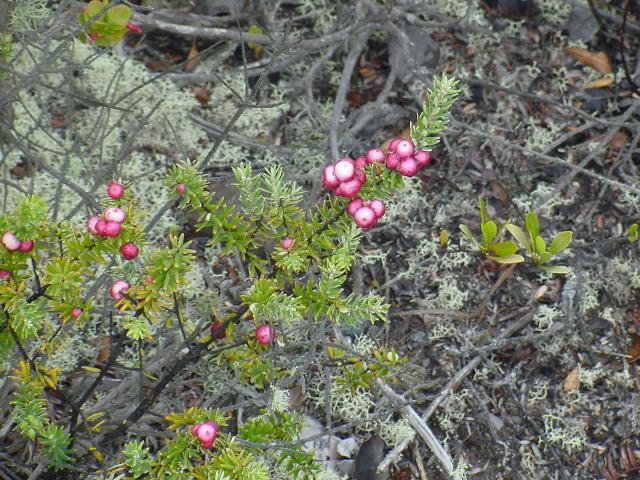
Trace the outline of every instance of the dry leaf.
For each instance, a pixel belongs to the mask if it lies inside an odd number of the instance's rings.
[[[565,52],[573,57],[581,63],[588,66],[601,73],[613,73],[613,69],[605,52],[593,52],[584,49],[571,47],[572,48],[565,48]]]
[[[199,62],[199,58],[198,57],[199,53],[196,46],[196,42],[193,42],[190,51],[188,52],[187,59],[185,65],[185,71],[191,72],[195,69]]]
[[[626,144],[629,138],[629,137],[626,133],[622,131],[617,131],[609,141],[608,144],[609,147],[615,150],[621,150]]]
[[[475,113],[476,113],[476,103],[474,102],[470,102],[463,107],[463,112],[465,115],[469,115]]]
[[[546,285],[542,285],[535,291],[533,297],[537,300],[541,299],[546,293],[548,289],[548,286]]]
[[[629,351],[627,360],[629,364],[636,362],[640,359],[640,335],[635,335],[630,349]]]
[[[570,372],[565,379],[563,386],[563,390],[568,393],[576,390],[579,388],[581,380],[581,368],[582,367],[578,366]]]
[[[607,76],[591,82],[583,86],[584,89],[601,88],[605,87],[612,84],[614,80],[612,76]]]
[[[194,95],[196,99],[199,103],[204,105],[209,103],[210,97],[210,93],[208,89],[204,87],[195,87],[193,90]]]
[[[109,358],[111,354],[111,347],[110,338],[105,336],[101,338],[101,348],[98,354],[97,362],[102,364],[106,363]]]

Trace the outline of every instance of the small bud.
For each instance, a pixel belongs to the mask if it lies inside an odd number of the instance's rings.
[[[70,316],[76,319],[80,317],[83,311],[83,309],[79,307],[75,307],[71,310],[70,315]]]
[[[0,281],[9,281],[11,277],[11,272],[8,270],[4,269],[0,269]]]
[[[175,186],[175,190],[179,195],[183,195],[186,190],[186,185],[182,183],[180,183]]]
[[[107,189],[107,193],[110,198],[115,199],[121,199],[124,193],[124,186],[121,184],[114,181],[111,181],[108,185]]]
[[[155,281],[155,280],[152,276],[148,275],[144,275],[143,280],[147,283],[154,283]]]
[[[276,332],[275,328],[269,325],[264,324],[257,327],[255,332],[256,340],[260,343],[264,345],[268,345],[274,340],[276,336]]]

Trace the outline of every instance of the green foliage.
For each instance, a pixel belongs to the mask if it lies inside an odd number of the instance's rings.
[[[173,293],[177,293],[179,288],[187,284],[186,274],[192,269],[195,259],[194,255],[195,251],[189,248],[189,242],[185,242],[183,233],[178,236],[174,235],[170,236],[170,247],[156,250],[150,255],[147,268],[149,274],[159,286],[167,292]]]
[[[410,135],[415,145],[420,149],[429,150],[439,142],[439,136],[446,128],[448,123],[447,116],[450,112],[452,106],[460,92],[456,87],[459,82],[453,77],[449,77],[443,74],[442,76],[434,78],[433,88],[427,91],[426,98],[423,104],[422,112],[420,112],[417,118],[416,123],[412,123],[410,127]]]
[[[98,46],[105,47],[113,45],[119,42],[127,32],[127,24],[131,15],[131,11],[127,5],[116,5],[109,8],[109,0],[92,0],[79,15],[79,20],[82,25],[86,26],[86,32],[95,39],[92,41]],[[89,41],[89,38],[84,32],[80,38],[85,43]]]
[[[627,237],[630,243],[634,243],[637,242],[640,237],[639,231],[638,228],[638,224],[632,224],[627,231]]]
[[[10,316],[9,322],[20,340],[23,340],[37,337],[38,331],[42,321],[46,314],[46,301],[43,297],[37,300],[29,303],[20,298],[17,305],[9,310]]]
[[[508,219],[503,226],[499,228],[493,220],[489,219],[486,208],[486,200],[479,197],[479,205],[481,217],[481,225],[480,223],[482,237],[480,241],[475,237],[468,226],[461,224],[459,227],[463,233],[480,251],[491,259],[499,263],[510,264],[524,262],[524,256],[517,254],[518,247],[513,241],[499,241],[502,235],[509,224]]]
[[[566,274],[570,271],[568,267],[564,266],[552,266],[546,265],[554,255],[564,251],[570,244],[572,237],[572,231],[563,231],[556,234],[548,248],[544,240],[540,235],[538,217],[534,212],[529,212],[526,217],[525,222],[526,233],[519,227],[513,224],[508,224],[506,228],[522,247],[526,249],[532,262],[548,273],[559,274]]]
[[[42,453],[50,459],[50,464],[55,470],[63,467],[72,460],[70,445],[70,435],[64,432],[63,428],[58,425],[50,423],[46,428],[42,435],[41,441],[40,441],[43,446]]]
[[[48,290],[49,294],[62,296],[73,295],[77,290],[77,286],[83,281],[83,270],[81,264],[69,257],[53,258],[45,267],[45,273],[43,279],[43,283],[48,286]]]
[[[132,441],[125,444],[122,451],[125,458],[124,463],[129,469],[129,471],[135,478],[149,473],[151,469],[152,458],[147,447],[145,447],[143,441],[135,442],[137,441]]]

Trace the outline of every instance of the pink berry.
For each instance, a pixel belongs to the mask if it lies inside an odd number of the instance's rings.
[[[351,216],[353,217],[356,211],[363,206],[364,203],[362,199],[354,199],[349,202],[349,203],[347,207],[347,213]]]
[[[107,223],[105,220],[100,218],[96,223],[95,228],[96,231],[98,235],[102,236],[106,236],[106,231],[105,231]]]
[[[121,255],[127,260],[131,260],[137,257],[139,251],[137,246],[132,242],[129,242],[122,245],[121,244],[120,251]]]
[[[121,184],[114,181],[111,181],[108,185],[107,189],[107,193],[110,198],[115,199],[121,199],[124,193],[124,186]]]
[[[281,240],[280,244],[283,249],[288,250],[292,247],[295,242],[295,240],[291,238],[288,237]]]
[[[335,174],[335,170],[333,165],[326,165],[323,171],[323,183],[325,187],[334,189],[338,187],[340,183],[338,179]]]
[[[361,184],[364,184],[366,180],[366,176],[365,172],[361,169],[356,169],[355,176],[354,178],[358,180]]]
[[[103,217],[106,221],[110,221],[114,222],[121,223],[125,220],[126,216],[125,212],[121,208],[117,207],[110,207],[105,210]]]
[[[395,151],[401,158],[405,158],[413,155],[414,151],[414,147],[412,143],[407,140],[401,140],[396,146]]]
[[[143,278],[143,280],[147,283],[154,283],[155,281],[155,280],[152,276],[148,275],[145,275]]]
[[[413,157],[408,157],[403,159],[400,163],[398,167],[398,171],[401,175],[409,177],[416,175],[419,169],[419,165]]]
[[[96,33],[89,35],[89,39],[91,42],[95,42],[97,40],[98,36],[98,34]]]
[[[363,206],[357,210],[354,215],[354,219],[356,223],[359,227],[368,229],[373,226],[377,219],[375,213],[371,207]]]
[[[175,191],[180,195],[184,194],[184,193],[186,190],[186,185],[182,183],[180,183],[175,186]]]
[[[382,149],[378,148],[373,148],[367,151],[367,159],[369,163],[384,163],[385,159],[385,155]]]
[[[27,240],[25,241],[21,241],[20,245],[19,250],[23,252],[28,252],[32,250],[34,246],[34,241],[32,240]]]
[[[8,270],[4,269],[0,269],[0,281],[9,281],[9,280],[11,277],[11,272]]]
[[[90,234],[95,235],[99,234],[98,233],[96,227],[97,222],[101,219],[98,215],[92,215],[87,221],[87,228]]]
[[[225,329],[220,329],[223,325],[220,321],[216,321],[211,325],[210,329],[211,335],[216,339],[222,339],[226,337],[227,336],[226,331]]]
[[[21,245],[21,241],[11,232],[8,231],[3,234],[1,238],[1,242],[8,252],[13,252],[19,249]]]
[[[138,25],[130,21],[128,23],[127,21],[126,27],[129,31],[135,34],[141,34],[142,32],[142,28]]]
[[[397,169],[398,165],[399,165],[400,159],[399,155],[395,153],[391,153],[387,155],[386,159],[386,163],[387,167],[394,170]]]
[[[113,221],[106,221],[106,223],[104,227],[104,235],[110,237],[114,238],[118,236],[121,230],[121,226],[120,223]]]
[[[342,196],[349,198],[355,197],[359,192],[363,184],[355,178],[349,181],[341,183],[336,191],[336,194]]]
[[[368,163],[367,157],[363,155],[359,156],[354,160],[355,167],[361,169],[365,167]]]
[[[369,202],[369,207],[374,211],[376,218],[380,218],[384,215],[386,210],[384,204],[381,200],[377,199],[376,199]]]
[[[255,332],[256,340],[260,343],[264,345],[268,345],[275,339],[276,333],[275,328],[269,325],[264,324],[257,327]]]
[[[339,160],[335,163],[334,168],[334,172],[337,179],[341,182],[347,182],[353,179],[356,173],[356,169],[353,160],[347,157]]]
[[[396,150],[396,148],[399,142],[403,141],[403,138],[399,137],[394,137],[390,142],[388,146],[388,151],[391,152],[395,152]]]
[[[124,298],[123,292],[130,288],[130,284],[123,280],[116,280],[112,285],[109,291],[111,297],[117,300]]]
[[[194,425],[191,430],[192,434],[197,437],[201,444],[203,448],[207,449],[211,448],[217,436],[218,432],[218,427],[216,423],[212,421],[207,421],[201,424]]]
[[[79,318],[83,311],[83,309],[79,307],[75,307],[71,310],[70,315],[70,316],[76,319]]]
[[[415,152],[414,157],[419,166],[427,166],[431,161],[431,156],[429,152],[423,150],[419,150]]]

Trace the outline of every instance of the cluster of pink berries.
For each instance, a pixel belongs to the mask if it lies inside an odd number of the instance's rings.
[[[202,423],[193,425],[191,429],[192,434],[199,440],[203,448],[207,449],[211,448],[218,434],[219,427],[215,422],[211,421],[207,421]]]
[[[366,200],[356,198],[367,178],[363,168],[368,164],[378,163],[383,164],[404,176],[415,176],[420,168],[429,164],[431,160],[429,152],[421,150],[416,150],[412,142],[399,137],[391,139],[387,156],[381,148],[373,148],[367,151],[366,155],[359,156],[355,160],[348,157],[340,159],[333,164],[325,166],[322,174],[324,186],[331,189],[336,195],[352,199],[347,208],[348,214],[353,217],[357,225],[365,230],[372,228],[385,213],[384,203],[380,199]]]
[[[3,234],[1,238],[1,242],[7,251],[12,252],[10,253],[17,251],[28,252],[32,250],[34,246],[34,240],[19,240],[13,232],[8,231]]]
[[[96,235],[115,238],[120,234],[121,228],[121,223],[126,219],[126,214],[120,207],[114,206],[106,209],[101,217],[97,215],[91,216],[87,221],[87,229],[92,235]],[[120,246],[121,255],[127,260],[135,259],[139,252],[138,247],[132,242],[128,242]],[[107,188],[107,193],[111,199],[119,199],[123,197],[124,193],[124,185],[111,181]]]

